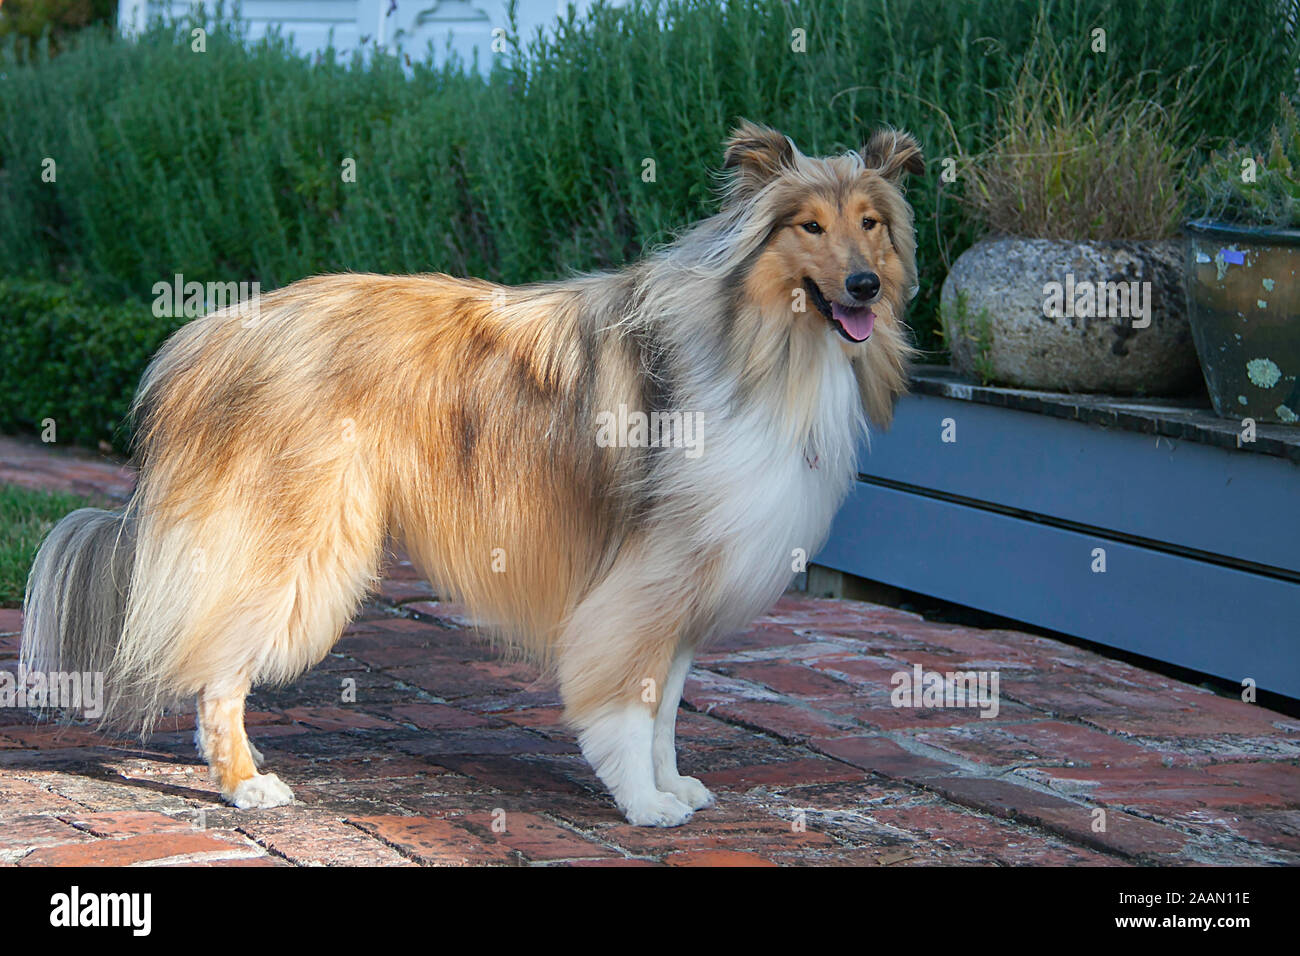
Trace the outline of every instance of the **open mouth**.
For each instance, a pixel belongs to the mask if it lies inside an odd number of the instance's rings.
[[[804,285],[812,302],[842,337],[851,342],[858,343],[865,341],[870,337],[874,328],[875,315],[870,306],[860,306],[846,305],[827,299],[813,280],[805,277]]]

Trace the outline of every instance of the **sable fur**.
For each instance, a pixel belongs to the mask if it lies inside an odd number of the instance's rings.
[[[633,822],[676,823],[711,799],[697,781],[677,776],[671,726],[692,652],[707,638],[742,627],[777,598],[791,577],[794,549],[813,554],[855,473],[855,453],[867,419],[886,426],[905,383],[909,347],[902,314],[916,282],[912,217],[899,186],[903,174],[921,170],[920,149],[908,134],[881,130],[860,152],[813,160],[772,129],[745,122],[726,144],[728,185],[720,211],[647,259],[617,272],[514,288],[445,276],[331,275],[304,280],[261,297],[255,316],[231,309],[192,321],[164,344],[144,375],[134,406],[140,482],[124,513],[78,511],[57,525],[41,548],[29,579],[22,653],[27,666],[50,670],[105,669],[108,723],[140,727],[178,700],[199,698],[199,743],[226,797],[241,806],[269,806],[292,798],[275,776],[256,773],[260,758],[243,733],[242,701],[251,685],[289,681],[325,656],[376,580],[387,536],[400,540],[440,594],[460,600],[509,648],[540,662],[554,674],[585,753]],[[619,408],[703,413],[704,453],[693,462],[675,448],[598,447],[595,416]],[[870,267],[881,279],[874,331],[863,344],[845,343],[815,307],[797,311],[803,282],[835,291],[853,269]],[[811,217],[827,220],[820,235],[801,227]]]

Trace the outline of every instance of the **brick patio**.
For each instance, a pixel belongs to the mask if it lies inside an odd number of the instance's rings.
[[[692,671],[679,724],[680,763],[719,794],[719,804],[676,830],[641,829],[626,825],[558,722],[558,698],[528,667],[496,661],[458,607],[439,602],[408,564],[396,560],[378,594],[323,663],[287,689],[259,689],[250,700],[249,734],[300,800],[294,806],[248,813],[223,806],[193,750],[191,717],[168,718],[145,744],[107,740],[83,728],[39,724],[24,710],[0,709],[0,863],[26,865],[184,863],[208,865],[572,864],[577,865],[1251,864],[1300,863],[1300,721],[1043,637],[936,623],[888,606],[788,596],[747,632],[712,646]],[[58,452],[31,442],[0,437],[0,480],[120,498],[130,491],[130,472],[89,455]],[[890,677],[919,665],[932,671],[993,670],[1000,676],[1000,712],[990,720],[969,709],[892,707]],[[0,609],[0,670],[16,668],[20,611]]]

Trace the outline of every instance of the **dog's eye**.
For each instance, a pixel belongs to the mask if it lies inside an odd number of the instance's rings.
[[[819,234],[823,232],[823,230],[819,223],[815,221],[810,221],[802,224],[802,228],[810,234]]]
[[[869,231],[877,225],[877,220],[873,218],[867,217],[862,220],[862,228],[867,231]]]

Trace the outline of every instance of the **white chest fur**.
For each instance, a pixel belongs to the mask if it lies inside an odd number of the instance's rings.
[[[800,440],[791,441],[787,424],[759,403],[713,428],[705,451],[689,473],[698,521],[694,528],[700,553],[719,554],[721,562],[716,583],[718,630],[727,631],[742,627],[779,597],[791,578],[821,546],[855,473],[857,444],[863,433],[861,405],[853,372],[838,343],[828,340],[816,374],[799,386],[817,390],[812,426]]]

